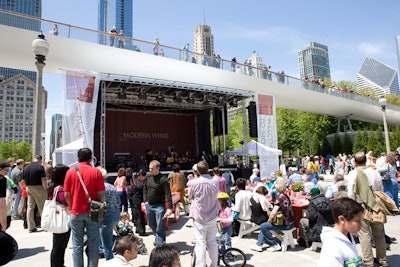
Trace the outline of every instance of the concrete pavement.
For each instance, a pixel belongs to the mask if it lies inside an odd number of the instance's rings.
[[[23,229],[22,220],[14,220],[7,232],[16,239],[19,245],[19,251],[15,258],[7,266],[13,267],[28,266],[50,266],[50,254],[52,246],[52,234],[42,231],[34,233],[28,233],[28,230]],[[233,247],[239,248],[245,252],[247,256],[247,266],[252,266],[259,267],[268,265],[275,266],[305,266],[310,267],[317,266],[317,262],[320,254],[316,252],[297,246],[293,249],[289,248],[287,252],[270,252],[264,251],[260,253],[250,250],[250,247],[256,243],[257,234],[253,234],[242,239],[235,237],[232,240]],[[190,266],[191,257],[190,252],[193,246],[191,242],[194,238],[192,223],[186,216],[181,216],[179,223],[173,223],[170,218],[170,230],[168,231],[167,242],[172,243],[179,247],[181,251],[181,260],[182,266],[186,267]],[[398,238],[399,242],[391,245],[391,250],[387,251],[390,266],[400,266],[400,236],[399,234],[400,216],[388,217],[388,222],[385,226],[387,235]],[[133,266],[148,266],[149,255],[138,255],[137,259],[132,261]],[[66,266],[73,266],[72,255],[72,244],[71,240],[66,250],[65,261]],[[149,236],[143,238],[149,253],[153,247],[154,236],[151,234],[151,230],[147,229]],[[102,258],[99,262],[99,267],[106,261]],[[361,254],[359,245],[358,244],[359,253]]]

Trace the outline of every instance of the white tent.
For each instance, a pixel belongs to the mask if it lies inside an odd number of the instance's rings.
[[[77,163],[77,153],[79,149],[84,147],[84,142],[83,138],[81,138],[75,141],[74,141],[56,149],[55,150],[53,154],[53,162],[54,166],[58,164],[64,164],[70,166],[70,167]]]
[[[282,154],[282,150],[272,148],[264,145],[253,140],[252,140],[246,144],[241,148],[236,149],[232,151],[227,151],[228,154],[235,155],[256,155],[265,154],[274,156],[278,156]]]

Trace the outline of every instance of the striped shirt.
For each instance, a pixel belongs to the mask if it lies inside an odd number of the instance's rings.
[[[192,217],[196,222],[203,223],[209,222],[217,217],[218,213],[221,208],[217,199],[217,195],[219,191],[219,187],[218,180],[214,179],[209,175],[202,175],[201,177],[192,179],[189,184],[188,193],[191,200],[190,217]]]

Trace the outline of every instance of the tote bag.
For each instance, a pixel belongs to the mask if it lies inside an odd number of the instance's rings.
[[[68,210],[65,206],[56,202],[57,193],[58,193],[59,186],[57,186],[53,195],[53,200],[46,200],[44,206],[42,213],[41,224],[42,229],[48,232],[54,233],[56,234],[65,233],[69,231],[69,221],[70,219]]]

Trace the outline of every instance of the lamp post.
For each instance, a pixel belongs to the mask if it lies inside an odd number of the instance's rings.
[[[387,102],[386,98],[383,97],[379,99],[379,104],[380,102],[383,118],[384,127],[385,141],[386,145],[386,149],[387,155],[390,151],[390,145],[389,134],[386,117],[386,108]]]
[[[33,40],[32,45],[33,51],[36,57],[35,56],[36,61],[35,64],[37,68],[36,86],[36,90],[35,94],[34,103],[33,128],[34,126],[32,142],[33,150],[33,159],[37,155],[41,154],[41,141],[43,130],[43,118],[44,120],[42,97],[43,99],[42,86],[42,81],[43,69],[45,65],[44,60],[45,62],[49,49],[49,44],[45,38],[42,32],[41,32],[36,39]]]

